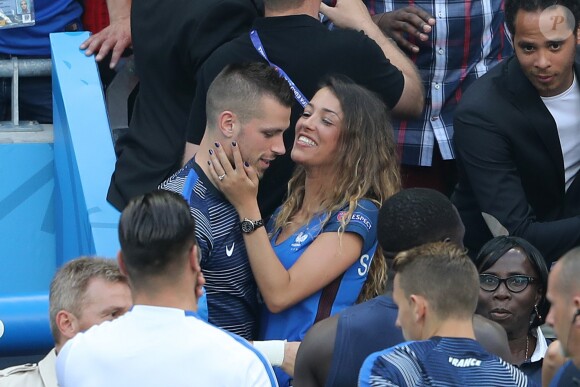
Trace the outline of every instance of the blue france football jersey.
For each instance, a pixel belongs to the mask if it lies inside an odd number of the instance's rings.
[[[207,299],[208,319],[212,324],[236,334],[248,340],[255,340],[257,335],[258,306],[257,287],[250,267],[237,213],[235,209],[211,182],[200,167],[191,159],[184,167],[162,184],[160,188],[183,194],[189,205],[196,224],[196,236],[201,252],[201,266],[206,282],[205,288]]]
[[[520,370],[496,356],[485,351],[477,341],[465,338],[434,337],[428,340],[407,342],[391,348],[370,355],[364,362],[359,374],[359,386],[438,386],[445,387],[458,386],[483,387],[516,386],[521,387],[533,385]]]
[[[349,222],[345,228],[344,232],[358,234],[363,240],[363,245],[359,259],[340,276],[324,288],[315,293],[293,306],[279,313],[271,313],[264,306],[261,321],[260,336],[262,340],[285,339],[292,341],[301,341],[310,327],[316,322],[338,312],[355,303],[367,276],[369,268],[377,246],[376,228],[378,215],[378,206],[369,200],[361,200],[353,213]],[[274,234],[271,240],[274,251],[285,268],[289,270],[320,233],[337,232],[340,226],[340,222],[347,213],[348,205],[344,208],[331,214],[322,214],[313,218],[310,222],[299,229],[292,235],[282,242],[276,243],[278,233]],[[275,368],[280,386],[284,386],[288,384],[289,377],[279,368]],[[268,231],[272,231],[275,213],[267,226]]]

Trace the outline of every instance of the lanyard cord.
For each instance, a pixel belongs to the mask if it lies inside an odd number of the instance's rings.
[[[302,93],[287,74],[281,68],[270,61],[267,56],[264,48],[256,30],[252,30],[250,33],[250,38],[254,47],[258,52],[269,64],[272,67],[286,80],[292,91],[297,102],[304,108],[309,102],[308,100]]]

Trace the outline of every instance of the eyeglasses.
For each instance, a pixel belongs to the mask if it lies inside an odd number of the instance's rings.
[[[485,291],[489,292],[493,292],[499,287],[501,283],[505,283],[508,290],[514,293],[519,293],[526,289],[530,283],[534,283],[538,280],[536,278],[525,275],[516,275],[510,276],[506,278],[501,278],[497,276],[490,274],[480,274],[480,288]]]

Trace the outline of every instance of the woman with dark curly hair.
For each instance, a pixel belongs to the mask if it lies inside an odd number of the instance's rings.
[[[512,357],[512,363],[520,368],[532,380],[541,385],[541,368],[543,359],[549,343],[545,338],[540,328],[546,316],[548,309],[546,298],[548,271],[543,256],[535,247],[522,238],[511,236],[499,236],[486,243],[479,252],[474,262],[480,274],[480,292],[477,313],[502,325],[506,331]]]

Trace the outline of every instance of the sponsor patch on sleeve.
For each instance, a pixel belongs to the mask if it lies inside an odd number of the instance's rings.
[[[372,224],[369,218],[364,214],[360,212],[354,212],[351,217],[351,219],[350,223],[357,223],[361,224],[366,228],[371,231],[372,225]],[[337,220],[340,222],[347,215],[347,211],[340,211],[337,215]]]

